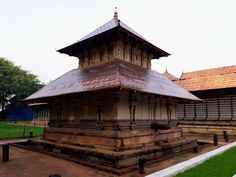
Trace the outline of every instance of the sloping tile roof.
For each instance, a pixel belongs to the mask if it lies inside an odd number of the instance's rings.
[[[164,73],[162,73],[163,76],[172,81],[174,81],[178,80],[178,78],[170,73],[166,70]]]
[[[146,39],[131,28],[126,24],[117,18],[113,18],[113,19],[109,21],[92,32],[82,38],[76,42],[68,46],[58,50],[58,52],[68,54],[70,55],[70,49],[76,47],[74,46],[80,47],[80,43],[82,45],[83,42],[89,39],[91,39],[99,35],[107,32],[112,30],[116,28],[120,28],[127,32],[128,33],[137,37],[144,42],[152,47],[152,50],[158,51],[159,54],[160,52],[160,57],[170,55],[170,54],[163,50],[157,47],[150,42]]]
[[[191,100],[199,101],[199,99],[195,96],[169,80],[157,72],[156,71],[148,70],[142,67],[117,59],[110,60],[111,61],[84,69],[74,69],[63,75],[24,100],[30,100],[35,99],[55,96],[67,94],[106,89],[117,88],[129,89],[147,93],[151,93],[159,95],[174,97]]]
[[[214,89],[232,88],[236,87],[236,65],[232,66],[224,67],[209,69],[203,70],[185,73],[183,73],[180,79],[176,81],[176,83],[184,88],[189,91],[211,90]]]
[[[113,19],[109,21],[92,32],[82,38],[78,41],[76,42],[80,42],[85,40],[89,38],[91,38],[102,33],[110,30],[119,26],[120,26],[130,32],[142,39],[146,41],[147,41],[146,39],[136,32],[131,28],[127,25],[121,21],[115,18],[113,18]]]

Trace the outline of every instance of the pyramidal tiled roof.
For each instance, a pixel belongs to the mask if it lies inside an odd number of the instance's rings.
[[[176,81],[176,83],[184,88],[189,91],[211,90],[214,89],[232,88],[236,88],[236,65],[232,66],[223,67],[208,69],[196,71],[191,72],[183,73],[180,79]]]
[[[122,89],[134,90],[146,93],[150,93],[164,96],[173,97],[189,100],[200,101],[200,99],[195,96],[182,88],[176,84],[164,77],[156,71],[148,70],[140,66],[127,62],[118,59],[114,59],[105,63],[89,67],[85,69],[74,69],[63,75],[24,100],[31,100],[62,95],[74,93],[79,93],[83,92],[117,88]]]
[[[117,18],[113,18],[113,19],[109,21],[95,30],[90,33],[74,43],[68,46],[58,50],[59,51],[57,52],[69,54],[68,53],[69,48],[73,48],[73,46],[78,46],[88,39],[91,39],[99,35],[103,34],[116,28],[120,28],[122,29],[126,32],[138,38],[153,48],[153,50],[157,51],[160,53],[160,57],[170,55],[170,54],[154,45],[138,33],[126,24],[119,19]]]
[[[110,30],[119,26],[134,34],[135,35],[144,40],[147,41],[147,40],[131,28],[123,22],[118,19],[114,18],[113,19],[109,21],[92,32],[82,38],[78,41],[76,42],[80,42],[86,40],[86,39],[91,38],[102,33]]]

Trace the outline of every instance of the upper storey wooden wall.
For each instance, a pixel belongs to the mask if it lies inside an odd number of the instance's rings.
[[[149,69],[151,68],[151,60],[153,57],[152,53],[148,52],[148,50],[140,47],[136,45],[136,46],[128,42],[124,42],[121,40],[117,40],[108,44],[104,44],[98,47],[92,48],[93,49],[83,50],[85,51],[80,53],[76,56],[79,58],[79,68],[86,68],[90,66],[106,62],[115,58],[117,58]]]

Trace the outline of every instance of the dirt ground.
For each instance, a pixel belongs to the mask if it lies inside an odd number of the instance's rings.
[[[85,166],[72,162],[64,160],[58,158],[43,154],[23,149],[18,148],[11,146],[10,149],[10,161],[2,164],[2,148],[0,148],[0,177],[47,177],[51,174],[59,174],[63,177],[101,177],[99,176],[108,177],[116,177],[116,175]],[[153,164],[147,167],[146,168],[146,175],[165,168],[175,164],[182,161],[186,160],[216,148],[216,146],[208,146],[202,150],[197,154],[191,153],[177,156],[174,158],[164,161],[160,163]],[[145,175],[139,175],[137,171],[133,171],[129,173],[122,176],[125,177],[140,177]]]

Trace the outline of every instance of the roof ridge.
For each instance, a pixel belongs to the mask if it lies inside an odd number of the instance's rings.
[[[188,72],[182,73],[185,74],[196,73],[200,72],[211,71],[221,69],[226,69],[236,67],[236,65],[231,65],[227,66],[217,67],[212,68],[202,69]]]
[[[110,20],[104,24],[100,26],[91,32],[80,39],[74,43],[77,43],[83,41],[95,35],[93,34],[96,33],[96,35],[101,34],[107,31],[108,30],[104,27],[109,27],[107,26],[113,22],[115,22],[116,25],[115,26],[111,26],[111,24],[109,30],[110,30],[117,27],[118,25],[118,19],[113,18],[113,19]]]

